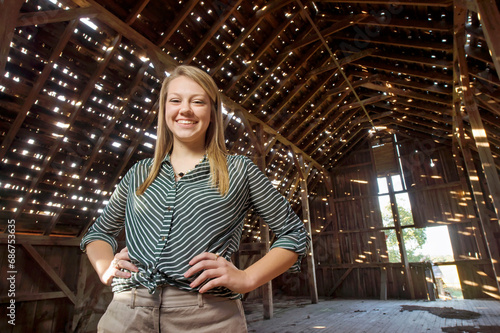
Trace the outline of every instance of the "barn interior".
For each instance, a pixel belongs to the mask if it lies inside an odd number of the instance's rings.
[[[230,154],[246,155],[254,161],[302,219],[313,244],[299,274],[285,274],[244,297],[244,301],[259,305],[258,317],[273,318],[275,300],[304,297],[313,305],[324,299],[413,300],[462,299],[500,301],[500,126],[500,24],[499,1],[487,0],[314,1],[302,0],[13,0],[0,2],[0,197],[1,332],[92,332],[110,295],[79,248],[80,239],[100,213],[123,174],[137,161],[152,156],[155,146],[159,88],[164,77],[179,63],[200,67],[214,78],[223,96],[226,145]],[[232,261],[242,269],[262,257],[274,240],[264,221],[251,211],[246,217],[240,250]],[[436,248],[449,246],[450,254],[447,258],[419,253],[426,238]],[[457,278],[456,291],[446,290],[439,273],[451,267]],[[16,326],[5,321],[15,300]],[[434,230],[443,232],[431,240]]]

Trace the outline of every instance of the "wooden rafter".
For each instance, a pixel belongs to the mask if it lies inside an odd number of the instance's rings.
[[[500,20],[500,13],[498,8],[498,4],[492,0],[475,0],[476,5],[481,18],[481,23],[484,27],[483,31],[486,38],[493,62],[495,66],[497,73],[500,73],[500,28],[499,24]]]
[[[453,0],[447,0],[425,1],[403,0],[397,1],[391,1],[391,5],[399,6],[400,5],[422,6],[431,7],[448,7],[453,4]],[[329,0],[317,0],[317,2],[324,2],[328,3],[330,2],[346,4],[358,4],[381,5],[386,5],[388,2],[381,0],[363,0],[359,1],[355,0],[343,0],[339,1]]]
[[[456,49],[457,63],[457,76],[459,79],[465,109],[469,117],[469,121],[472,128],[472,132],[484,172],[497,219],[500,224],[500,180],[495,167],[495,162],[493,158],[488,140],[487,133],[484,128],[480,113],[474,98],[473,91],[469,79],[467,62],[464,49],[457,45],[465,45],[465,39],[464,22],[456,22],[455,32],[455,40],[454,44]],[[465,20],[465,16],[461,19]]]
[[[83,106],[90,96],[91,93],[94,88],[95,84],[109,62],[114,52],[113,51],[121,39],[121,37],[117,36],[112,44],[111,43],[112,48],[108,49],[103,61],[99,64],[98,68],[89,81],[79,97],[79,99],[82,103],[78,106],[75,107],[68,120],[69,126],[65,129],[63,134],[52,144],[36,177],[34,177],[29,187],[25,198],[18,208],[15,218],[18,219],[23,212],[25,206],[34,193],[34,190],[39,184],[50,167],[56,154],[58,153],[59,149],[63,143],[64,137],[66,136],[77,117]],[[50,232],[45,234],[49,236]]]
[[[151,0],[141,0],[136,3],[134,8],[131,11],[129,15],[125,20],[125,23],[129,25],[132,25],[135,21],[137,18],[137,17],[144,9],[150,1]]]
[[[0,4],[0,19],[2,23],[0,26],[0,77],[3,77],[8,56],[10,49],[10,44],[12,40],[14,33],[14,29],[16,26],[16,18],[18,15],[24,1],[20,0],[14,1],[2,1]]]
[[[215,66],[210,69],[210,72],[212,75],[219,71],[225,62],[225,61],[229,59],[245,40],[258,26],[265,17],[267,15],[271,12],[266,5],[265,7],[257,11],[252,19],[248,24],[248,28],[242,33],[236,39],[225,53],[220,57]],[[282,1],[277,0],[273,0],[270,6],[274,8],[280,8],[275,5]],[[235,10],[239,2],[234,7],[233,5],[231,12]]]
[[[301,101],[296,105],[293,106],[294,111],[289,117],[285,118],[285,120],[280,126],[278,131],[283,132],[286,127],[299,115],[304,108],[307,108],[307,104],[317,95],[319,95],[323,93],[325,89],[325,84],[334,76],[336,71],[329,73],[329,75],[325,75],[322,79],[317,81],[313,87],[312,87],[307,95],[303,96]],[[279,125],[275,125],[276,127]]]
[[[115,111],[111,117],[112,119],[105,127],[102,133],[94,145],[92,150],[81,169],[79,173],[79,177],[73,185],[74,190],[69,192],[60,208],[57,211],[51,220],[52,225],[55,226],[58,222],[64,210],[68,205],[69,200],[77,193],[79,192],[79,188],[98,156],[105,143],[108,139],[120,118],[123,114],[123,110],[127,105],[135,92],[139,88],[139,84],[143,78],[146,70],[149,66],[149,63],[144,63],[137,73],[137,74],[129,87],[128,91],[124,93],[122,102],[118,105],[116,105]]]
[[[145,135],[146,131],[151,125],[156,118],[157,114],[158,106],[158,100],[150,110],[147,115],[143,120],[140,127],[141,129],[134,138],[131,139],[131,144],[127,149],[121,161],[120,167],[116,169],[109,183],[105,184],[102,191],[106,193],[110,193],[115,185],[119,180],[121,176],[128,164],[134,153],[137,149],[139,145],[142,141]],[[85,233],[93,222],[98,213],[98,209],[100,208],[101,202],[97,202],[91,210],[89,211],[92,212],[88,215],[89,219],[88,223],[82,227],[78,235],[80,237]]]
[[[334,34],[340,31],[361,21],[369,16],[369,14],[362,13],[352,17],[348,17],[343,20],[332,25],[328,28],[324,30],[320,31],[322,37],[326,37]],[[313,43],[316,43],[320,41],[320,37],[316,34],[312,34],[298,41],[293,44],[288,46],[283,52],[290,52],[298,49]]]
[[[92,18],[97,16],[98,12],[95,8],[90,6],[88,7],[78,8],[63,10],[59,10],[41,11],[29,13],[21,13],[18,18],[16,26],[18,27],[36,25],[46,24],[69,21],[81,18]]]
[[[273,34],[268,37],[265,42],[261,45],[259,49],[255,54],[253,58],[247,64],[243,71],[234,76],[230,83],[225,89],[224,92],[227,94],[234,88],[236,84],[250,69],[254,67],[256,63],[268,50],[271,45],[276,41],[277,37],[281,34],[286,30],[293,20],[299,13],[298,11],[290,15],[290,19],[285,21],[281,23],[279,27],[274,30]]]
[[[289,52],[281,52],[280,56],[278,56],[276,60],[267,72],[260,77],[258,81],[254,83],[253,88],[247,92],[245,94],[241,99],[240,104],[243,105],[248,101],[261,86],[264,82],[268,80],[273,73],[289,56]],[[320,46],[316,46],[312,48],[304,55],[302,57],[298,63],[302,63],[306,62],[309,58],[313,56],[316,51],[320,48]],[[289,77],[293,77],[297,73],[298,69],[297,67],[295,70],[288,74]],[[267,104],[269,98],[262,100],[260,106],[262,107]],[[282,87],[283,87],[285,83],[284,82],[274,89],[278,92]]]
[[[164,35],[158,44],[159,47],[163,47],[167,42],[174,34],[178,29],[181,24],[183,23],[186,18],[192,11],[194,7],[198,4],[200,0],[189,0],[189,2],[183,5],[183,8],[181,12],[177,15],[176,16],[175,20],[170,24],[168,28],[164,33]]]
[[[231,15],[236,9],[241,2],[241,0],[237,0],[237,1],[226,9],[220,16],[217,22],[213,25],[209,31],[187,57],[186,62],[189,64],[203,48],[210,40],[215,34]],[[212,75],[219,70],[211,70]]]
[[[67,26],[57,44],[54,48],[47,63],[31,89],[29,95],[25,98],[14,122],[10,127],[9,131],[2,141],[0,152],[0,161],[4,157],[10,147],[23,123],[31,107],[36,100],[39,93],[51,73],[57,58],[59,58],[60,54],[66,46],[79,20],[72,20]]]

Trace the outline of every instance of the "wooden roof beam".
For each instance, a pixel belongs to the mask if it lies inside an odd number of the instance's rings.
[[[81,104],[74,109],[69,118],[68,121],[69,126],[66,128],[65,133],[69,132],[79,114],[90,97],[92,92],[95,88],[95,84],[98,80],[108,65],[117,49],[122,37],[121,35],[117,35],[105,53],[103,60],[99,63],[97,68],[93,73],[79,97]],[[47,155],[44,162],[44,168],[39,173],[37,177],[37,183],[46,171],[63,142],[65,135],[64,135],[58,139],[52,146],[50,151]],[[49,225],[46,228],[44,235],[50,235],[57,222],[65,208],[65,205],[61,205],[56,212],[51,218]],[[81,180],[83,177],[80,177]]]
[[[342,42],[338,44],[341,49],[345,49],[350,52],[352,49],[357,50],[352,44],[357,45],[361,43],[366,44],[381,44],[387,46],[391,46],[422,50],[431,51],[437,51],[441,52],[452,53],[452,48],[451,44],[447,44],[440,42],[418,41],[410,41],[406,39],[390,39],[381,37],[373,38],[366,39],[360,38],[355,39],[349,36],[336,35],[336,40],[345,41],[350,43],[347,45],[343,45]]]
[[[162,67],[166,70],[170,70],[177,66],[178,62],[161,50],[161,48],[128,25],[94,0],[71,0],[81,7],[87,7],[89,4],[99,12],[98,16],[97,16],[102,23],[113,29],[118,33],[132,41],[140,48],[146,51],[151,59],[156,62],[154,66]]]
[[[343,106],[337,111],[342,114],[350,110],[354,111],[349,112],[342,123],[338,125],[336,130],[332,133],[321,140],[312,151],[308,149],[308,153],[312,156],[326,141],[334,136],[346,125],[351,121],[353,116],[359,111],[359,101],[351,104]],[[364,105],[368,105],[374,103],[384,100],[391,96],[375,96],[362,101]],[[308,146],[314,142],[319,136],[324,131],[320,131],[318,135],[309,142]],[[356,123],[360,123],[364,122],[369,121],[366,116],[360,119],[365,119],[362,121],[356,121]]]
[[[138,88],[139,85],[144,76],[144,74],[149,66],[149,65],[146,61],[139,70],[127,91],[123,96],[123,101],[116,107],[111,120],[105,127],[102,134],[100,135],[87,159],[79,172],[79,176],[76,180],[72,187],[73,189],[66,197],[60,210],[58,210],[52,219],[55,225],[57,224],[65,207],[67,207],[67,203],[74,194],[78,193],[78,189],[89,171],[92,167],[102,148],[108,139],[120,118],[123,114],[123,108],[130,103],[130,98]]]
[[[375,69],[378,71],[382,71],[390,73],[399,73],[413,77],[417,77],[436,82],[442,82],[447,84],[452,85],[453,80],[452,75],[447,75],[442,73],[430,72],[424,72],[417,70],[409,68],[397,67],[390,64],[385,63],[381,62],[370,61],[363,59],[364,60],[357,61],[354,65]]]
[[[274,29],[273,34],[270,35],[266,40],[259,48],[250,62],[245,65],[247,65],[244,70],[233,77],[230,82],[227,86],[224,91],[227,94],[232,90],[239,81],[255,64],[265,53],[269,51],[269,47],[273,44],[279,35],[283,33],[287,29],[291,22],[295,19],[299,12],[298,11],[290,15],[290,19],[284,21],[278,28]]]
[[[3,22],[0,25],[0,77],[3,78],[4,77],[5,69],[7,63],[7,59],[9,54],[11,42],[15,33],[14,29],[15,29],[17,21],[18,16],[22,6],[25,1],[21,0],[17,0],[13,1],[0,1],[0,22]]]
[[[339,65],[342,66],[356,61],[363,58],[371,55],[375,53],[376,49],[372,48],[370,49],[364,50],[350,55],[338,60]],[[317,75],[324,72],[334,70],[338,68],[336,64],[330,64],[332,65],[325,66],[321,66],[313,70],[308,73],[308,77]]]
[[[450,109],[444,108],[431,103],[421,102],[417,104],[416,103],[408,102],[407,99],[399,98],[395,97],[394,100],[395,101],[401,106],[405,106],[411,108],[429,111],[430,112],[434,114],[434,113],[443,114],[441,115],[451,116],[451,112]]]
[[[406,128],[412,131],[425,134],[425,135],[442,139],[446,141],[451,141],[452,137],[451,133],[447,134],[441,131],[429,129],[428,127],[425,127],[414,124],[410,124],[409,122],[398,122],[391,119],[387,119],[379,123],[379,125],[391,126],[396,132],[403,131],[398,128],[401,127]]]
[[[405,90],[396,88],[391,86],[383,85],[379,85],[369,82],[362,85],[365,88],[372,90],[389,93],[394,95],[412,98],[445,105],[451,107],[453,102],[450,99],[449,101],[432,95],[422,94],[409,90]]]
[[[120,177],[128,165],[129,162],[137,148],[142,141],[147,129],[151,126],[157,115],[157,111],[159,107],[158,100],[152,107],[142,122],[140,127],[141,129],[137,134],[135,138],[131,138],[130,142],[131,142],[124,155],[119,166],[115,171],[113,176],[111,180],[104,185],[101,193],[104,192],[111,194],[111,192],[114,187],[118,182]],[[89,210],[88,216],[89,220],[87,224],[83,226],[78,235],[79,238],[84,234],[94,221],[95,217],[98,216],[98,210],[102,204],[101,200],[100,202],[95,203],[93,208]]]
[[[388,112],[392,112],[392,114],[395,118],[399,114],[405,117],[409,116],[414,117],[420,117],[435,122],[447,124],[452,124],[452,119],[449,115],[439,116],[433,115],[432,113],[425,111],[418,111],[417,108],[408,106],[409,110],[405,110],[399,107],[400,104],[402,104],[398,98],[397,98],[395,102],[393,103],[394,107],[392,105],[388,106],[384,104],[377,104],[377,107],[391,111]]]
[[[336,72],[332,72],[328,75],[325,75],[322,79],[317,82],[315,82],[315,86],[309,88],[309,92],[306,96],[302,97],[302,100],[296,105],[294,105],[294,112],[289,116],[284,118],[285,120],[280,126],[278,131],[283,132],[285,127],[290,124],[290,123],[296,116],[300,114],[301,110],[306,107],[306,106],[314,96],[318,95],[323,93],[325,89],[325,85],[332,79]],[[278,123],[275,123],[273,127],[277,127]]]
[[[463,23],[455,23],[459,25],[455,34],[455,43],[456,55],[458,60],[458,64],[455,69],[460,85],[466,112],[467,112],[472,129],[472,132],[476,145],[485,176],[490,195],[495,211],[497,219],[500,224],[500,180],[495,167],[495,161],[493,158],[485,129],[471,88],[468,72],[468,66],[464,49],[461,47],[465,44],[465,31],[463,28]]]
[[[412,81],[408,81],[404,79],[400,79],[379,73],[377,75],[377,79],[370,81],[381,82],[379,83],[389,82],[393,86],[398,86],[408,88],[415,90],[420,90],[425,92],[434,93],[447,96],[452,96],[452,88],[451,84],[447,89],[439,85],[433,84],[429,84],[418,82]]]
[[[287,73],[287,76],[292,79],[307,62],[322,46],[321,44],[317,44],[307,51],[304,55],[298,62],[294,67],[291,72]],[[281,90],[288,84],[293,83],[291,80],[282,80],[274,89],[273,93],[269,94],[269,96],[263,100],[260,101],[259,110],[255,113],[259,114],[267,105],[271,97],[277,94],[282,94]],[[268,120],[268,122],[273,120],[276,116],[277,112],[274,112]],[[294,84],[295,88],[293,89],[294,95],[298,93],[297,84]],[[286,103],[283,101],[278,107],[279,109],[283,108]],[[299,85],[303,86],[307,83],[304,79]],[[287,96],[287,101],[291,96],[290,92]],[[246,101],[249,96],[249,93],[244,100]],[[287,56],[290,53],[282,53]]]
[[[326,92],[322,94],[322,97],[319,102],[315,104],[315,108],[313,112],[310,113],[306,119],[301,122],[310,129],[305,132],[303,130],[303,126],[295,126],[292,131],[287,133],[286,137],[295,142],[295,138],[292,136],[299,130],[304,136],[314,129],[314,127],[308,125],[316,119],[323,119],[322,114],[319,115],[317,114],[322,112],[321,106],[329,101],[328,105],[326,107],[326,116],[328,116],[334,105],[340,103],[338,99],[333,102],[330,99],[331,96],[339,93],[343,94],[342,101],[347,95],[347,89],[346,91],[347,83],[343,82],[338,89],[333,89]],[[356,88],[356,82],[352,85]],[[331,92],[334,90],[338,90],[338,92]],[[324,117],[325,112],[323,112]],[[351,79],[351,77],[348,78]]]
[[[447,33],[451,33],[453,29],[453,25],[442,21],[437,22],[435,21],[420,20],[412,19],[414,20],[399,19],[395,17],[392,17],[388,20],[386,16],[378,15],[380,16],[372,16],[370,20],[366,19],[358,23],[359,26],[372,25],[376,25],[380,27],[397,28],[406,29],[421,30],[425,32],[431,31],[435,31]]]
[[[294,151],[301,153],[305,159],[314,164],[315,167],[321,170],[323,169],[322,165],[320,164],[303,151],[291,141],[284,137],[280,134],[274,129],[239,105],[233,101],[223,96],[223,103],[228,107],[235,110],[240,109],[242,113],[249,121],[261,124],[265,132],[272,135],[279,141],[288,146],[294,147]]]
[[[140,0],[142,1],[137,1],[134,7],[131,11],[129,15],[125,20],[125,23],[128,25],[132,25],[135,21],[137,18],[137,17],[144,9],[150,1],[151,0]]]
[[[213,24],[209,31],[205,35],[202,39],[190,53],[185,59],[185,63],[187,64],[191,63],[198,53],[204,48],[207,43],[209,43],[212,38],[217,32],[224,24],[230,16],[238,7],[242,0],[236,0],[236,2],[231,4],[231,6],[227,7],[225,11],[221,14],[215,24]],[[213,76],[214,73],[218,71],[211,67],[209,74]]]
[[[500,73],[500,28],[499,24],[500,20],[500,13],[497,5],[495,1],[491,0],[475,0],[478,10],[480,16],[480,20],[483,27],[483,31],[496,69],[497,75]]]
[[[245,28],[245,31],[239,35],[226,52],[225,54],[220,57],[217,63],[214,67],[210,69],[210,74],[212,75],[219,71],[223,65],[234,53],[241,45],[245,40],[258,26],[264,18],[272,12],[280,8],[288,3],[293,1],[273,0],[270,4],[266,5],[257,11],[252,20]]]
[[[317,119],[326,119],[321,121],[322,125],[318,132],[322,132],[338,119],[343,114],[339,112],[336,113],[339,107],[340,103],[346,99],[350,95],[350,91],[345,90],[334,102],[330,103],[330,107],[325,110],[322,114],[317,117]],[[310,127],[308,130],[302,131],[298,137],[293,140],[299,144],[314,130],[318,127]],[[333,117],[335,119],[329,119],[334,112],[338,115]],[[303,144],[303,146],[307,146],[310,142]]]
[[[62,51],[63,51],[72,35],[74,30],[78,23],[78,20],[73,20],[67,25],[57,44],[54,48],[41,73],[37,78],[29,94],[25,99],[17,114],[15,121],[11,125],[8,132],[2,142],[0,149],[0,160],[2,160],[13,142],[27,115],[34,102],[35,102],[42,88],[45,84],[53,69],[57,59],[59,58]]]
[[[28,13],[21,13],[18,17],[16,27],[47,24],[52,23],[63,22],[83,18],[92,18],[98,16],[98,10],[90,6],[89,7],[77,8],[70,9],[66,10],[60,10],[40,11]]]
[[[310,155],[311,155],[315,154],[317,150],[321,148],[324,143],[331,139],[338,134],[340,130],[346,126],[347,124],[353,120],[353,116],[359,111],[359,107],[355,109],[350,110],[345,115],[343,120],[340,124],[336,124],[336,126],[335,130],[328,135],[325,135],[324,138],[317,142],[313,150],[309,150]],[[325,131],[320,131],[318,135],[310,140],[310,144],[309,142],[308,147],[309,149],[311,145],[315,143],[315,142],[321,135]]]
[[[488,97],[481,93],[480,94],[476,94],[475,97],[478,103],[484,108],[488,110],[494,114],[500,117],[500,106],[499,106],[497,101],[496,101],[492,98],[488,98]]]
[[[337,147],[337,149],[333,152],[328,155],[324,155],[324,157],[322,160],[322,164],[326,165],[329,161],[343,149],[347,145],[352,141],[353,143],[354,138],[355,138],[362,133],[362,132],[367,130],[367,128],[358,124],[354,124],[356,125],[349,127],[351,128],[347,131],[353,131],[351,135],[345,139],[343,141],[341,145]],[[358,126],[359,128],[355,130],[354,129],[355,126]]]
[[[342,154],[333,162],[336,163],[340,163],[341,160],[346,156],[348,156],[349,152],[355,148],[358,144],[359,142],[368,140],[368,136],[358,135],[354,141],[350,141],[348,145],[343,147]],[[365,126],[364,124],[365,130],[367,130],[371,128],[371,124],[366,124]]]
[[[169,26],[161,40],[159,41],[158,46],[158,47],[162,48],[178,29],[179,27],[186,18],[198,3],[200,1],[198,0],[189,0],[189,2],[183,5],[182,10],[178,15],[176,15],[175,19]]]
[[[243,105],[268,79],[287,58],[290,53],[280,52],[280,54],[275,61],[272,66],[270,66],[268,71],[262,75],[256,83],[254,83],[252,88],[240,99],[239,103]],[[312,29],[312,27],[308,27],[300,34],[299,38],[308,34]],[[314,48],[316,51],[319,47]],[[307,57],[308,59],[312,54]],[[308,52],[311,53],[311,51]]]
[[[341,31],[346,28],[356,24],[369,16],[369,14],[364,14],[360,14],[353,16],[355,17],[350,17],[346,18],[341,21],[334,24],[325,30],[321,31],[321,36],[326,37]],[[320,37],[315,33],[305,38],[301,39],[285,48],[283,51],[287,53],[293,51],[310,44],[320,41]]]
[[[391,5],[404,5],[415,6],[436,7],[448,7],[453,4],[453,0],[420,1],[406,0],[400,0],[398,1],[391,1]],[[331,0],[315,0],[315,2],[322,3],[348,4],[358,5],[361,4],[376,5],[380,5],[387,6],[387,1],[379,0],[363,0],[359,1],[355,0],[343,0],[339,1]]]

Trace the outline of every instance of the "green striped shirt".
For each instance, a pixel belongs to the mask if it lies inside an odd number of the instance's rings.
[[[220,253],[225,259],[230,260],[231,255],[238,250],[243,229],[244,219],[249,209],[253,207],[276,235],[276,239],[272,246],[291,250],[299,254],[299,259],[290,270],[297,272],[300,268],[300,261],[305,255],[310,240],[302,222],[294,212],[289,204],[273,186],[268,179],[248,157],[233,155],[227,157],[230,185],[227,195],[223,197],[210,183],[210,167],[207,157],[191,171],[176,182],[169,154],[163,161],[159,175],[141,196],[136,195],[136,190],[144,181],[152,164],[152,159],[141,160],[131,168],[117,186],[104,210],[82,239],[81,245],[82,251],[91,241],[100,240],[108,242],[116,253],[117,249],[116,238],[125,227],[126,242],[131,260],[139,269],[138,273],[132,272],[130,278],[114,278],[112,284],[113,292],[119,292],[144,285],[152,294],[157,286],[168,284],[183,290],[196,291],[200,288],[192,288],[188,285],[197,277],[184,278],[184,274],[190,267],[188,263],[195,256],[203,252]],[[224,287],[211,289],[210,293],[231,298],[237,298],[241,296]]]

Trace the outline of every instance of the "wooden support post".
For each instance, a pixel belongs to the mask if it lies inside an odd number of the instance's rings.
[[[391,177],[390,176],[386,176],[389,192],[391,203],[391,208],[395,226],[395,230],[401,256],[401,260],[406,278],[411,299],[415,299],[415,292],[412,277],[405,246],[399,217],[398,208],[395,195]]]
[[[387,271],[387,267],[383,266],[381,267],[380,268],[381,273],[380,284],[380,300],[387,300],[387,286],[388,280]]]
[[[77,331],[79,324],[84,313],[83,312],[86,303],[85,296],[86,283],[88,276],[89,266],[89,262],[86,255],[80,255],[80,265],[79,269],[77,287],[76,302],[73,316],[72,325],[71,327],[74,332]]]
[[[249,134],[256,148],[257,154],[254,161],[261,171],[265,173],[266,168],[265,151],[260,140],[257,139],[249,122],[242,116],[247,132]],[[273,305],[272,280],[261,286],[263,295],[263,316],[265,319],[269,319],[273,317],[274,310]],[[259,218],[259,225],[261,241],[264,245],[261,249],[261,255],[262,257],[268,253],[270,248],[269,228],[262,218]],[[262,135],[262,129],[259,125],[257,128],[258,135]]]
[[[463,132],[463,125],[462,120],[458,121],[456,115],[453,116],[453,126],[456,132],[454,134],[452,140],[452,149],[463,190],[469,192],[469,182],[465,174],[469,177],[472,177],[468,170],[472,170],[477,171],[473,163],[471,154],[467,144],[465,143],[462,149],[462,144],[459,140],[459,138]],[[488,219],[483,210],[479,211],[476,200],[475,194],[480,194],[478,193],[470,193],[471,197],[474,201],[479,219],[474,219],[471,221],[476,245],[479,253],[479,258],[489,258],[489,251],[486,247],[486,243],[487,241],[484,236],[482,224],[487,224]],[[460,109],[460,105],[459,104],[454,106],[454,112]],[[466,164],[465,169],[461,167],[466,163],[470,166],[469,168]],[[470,158],[469,162],[465,161],[466,157]],[[472,176],[473,178],[477,177],[477,173]],[[460,154],[464,158],[460,159]],[[462,122],[462,126],[458,125]],[[462,151],[466,148],[466,152]]]
[[[293,153],[294,161],[299,172],[302,209],[303,221],[306,226],[306,230],[312,239],[312,229],[310,217],[310,212],[308,196],[307,177],[310,169],[306,170],[303,157],[301,155],[297,156],[297,154]],[[310,251],[307,256],[308,274],[308,281],[310,290],[311,298],[311,303],[315,304],[318,303],[318,297],[316,277],[314,251],[313,247],[313,243],[311,238]]]
[[[495,236],[489,227],[490,221],[487,212],[487,208],[485,204],[485,199],[481,187],[477,170],[473,162],[473,158],[464,136],[463,125],[460,114],[460,110],[456,108],[460,106],[455,106],[454,111],[454,127],[457,131],[455,135],[460,146],[471,188],[473,197],[479,217],[479,223],[474,223],[473,225],[476,237],[476,241],[479,243],[478,247],[482,253],[482,259],[488,259],[491,263],[493,274],[493,278],[496,283],[497,293],[500,293],[500,284],[498,276],[500,272],[500,262],[496,259],[492,258],[494,254],[499,255],[499,250]]]
[[[424,267],[425,277],[426,287],[428,298],[431,301],[436,301],[436,294],[434,286],[434,276],[432,270],[432,265],[430,262],[426,262]]]
[[[458,5],[454,12],[454,55],[453,64],[454,68],[453,121],[454,135],[461,150],[469,182],[479,218],[479,222],[473,227],[480,229],[477,233],[478,237],[479,248],[485,258],[490,261],[497,291],[500,295],[500,283],[498,275],[500,271],[500,263],[498,259],[500,252],[494,235],[490,228],[490,223],[484,196],[476,168],[464,132],[461,106],[462,102],[458,93],[461,87],[465,106],[468,112],[474,138],[490,190],[496,186],[500,192],[500,185],[495,185],[498,181],[498,176],[484,128],[472,92],[469,80],[469,76],[464,47],[465,43],[465,31],[466,9]],[[499,204],[498,199],[493,201],[497,215],[497,224],[500,220],[498,214]],[[490,193],[493,200],[495,193]]]
[[[486,132],[473,93],[473,88],[469,79],[469,75],[467,61],[465,55],[465,21],[466,17],[464,8],[458,8],[455,10],[454,23],[454,54],[456,55],[454,72],[456,83],[456,90],[461,90],[465,110],[469,117],[469,121],[472,128],[472,132],[488,187],[498,223],[500,223],[500,179],[497,172]],[[498,14],[495,3],[491,2],[491,6],[496,8],[493,10]],[[485,1],[477,1],[478,5],[483,3]]]

